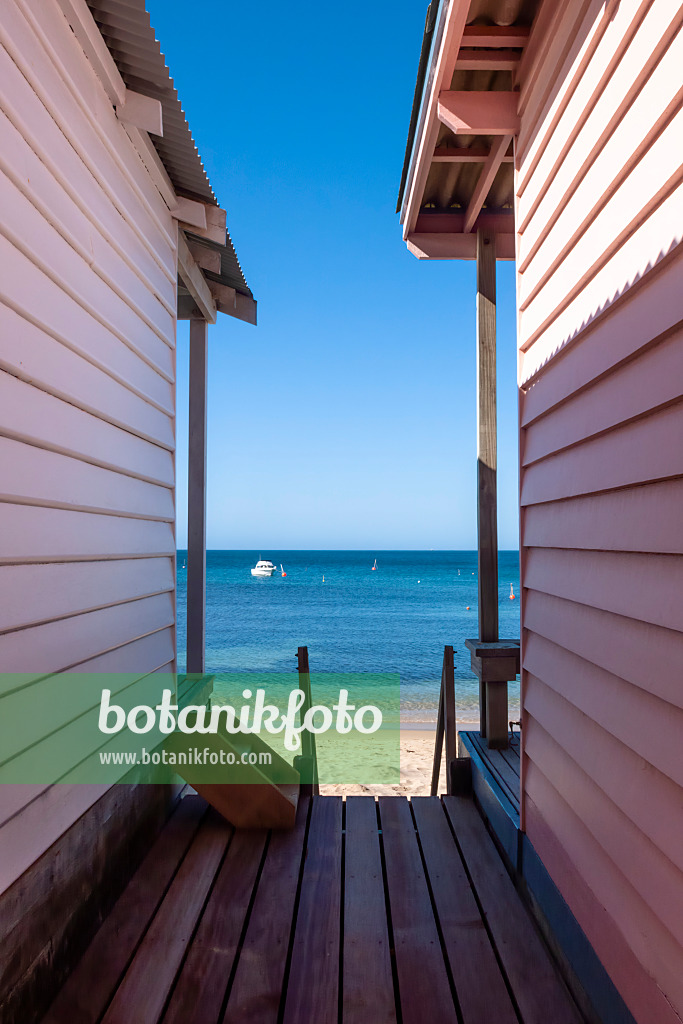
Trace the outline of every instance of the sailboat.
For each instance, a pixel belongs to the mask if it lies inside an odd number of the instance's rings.
[[[372,567],[371,566],[372,571],[378,570],[377,569],[377,561],[376,558]]]

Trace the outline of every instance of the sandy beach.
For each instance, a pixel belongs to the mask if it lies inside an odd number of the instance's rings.
[[[401,729],[400,746],[400,783],[393,785],[320,785],[320,792],[324,795],[392,795],[415,796],[429,795],[430,791],[435,738],[435,727],[426,723],[419,728],[411,727]],[[445,792],[445,756],[442,760],[439,793]],[[458,722],[458,729],[476,729],[479,723],[469,722]]]

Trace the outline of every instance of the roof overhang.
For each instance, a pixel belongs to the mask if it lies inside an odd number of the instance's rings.
[[[398,205],[406,246],[419,258],[448,259],[475,259],[477,230],[495,231],[497,259],[515,259],[513,140],[519,129],[518,102],[519,77],[532,20],[541,0],[432,0],[427,17]]]
[[[151,24],[144,0],[57,0],[62,10],[105,90],[116,112],[179,227],[179,254],[178,319],[190,319],[202,314],[215,321],[217,311],[256,324],[256,303],[245,279],[226,226],[226,212],[219,207],[193,139],[173,82]],[[204,270],[201,260],[191,267],[190,237],[213,253],[212,270]],[[206,288],[213,296],[213,308],[206,304]],[[197,272],[204,280],[204,289],[200,286]]]

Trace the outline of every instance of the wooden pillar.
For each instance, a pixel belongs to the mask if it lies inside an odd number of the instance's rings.
[[[206,484],[208,323],[204,320],[190,320],[189,399],[188,503],[187,611],[187,673],[203,673],[205,669],[206,544]]]
[[[497,439],[496,380],[496,251],[494,234],[480,230],[477,234],[477,425],[478,493],[478,601],[479,641],[494,642],[498,640],[497,488]],[[490,722],[498,723],[507,718],[507,684],[503,696],[499,687],[494,691],[484,680],[480,679],[480,719],[482,736],[488,736]],[[493,698],[495,707],[489,707],[489,698]],[[505,710],[500,705],[504,698]],[[507,721],[504,732],[507,738]]]

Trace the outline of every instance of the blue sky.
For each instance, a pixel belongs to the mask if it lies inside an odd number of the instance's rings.
[[[228,226],[249,284],[259,304],[257,329],[222,315],[210,332],[208,547],[217,548],[466,549],[476,547],[475,275],[473,262],[420,262],[407,252],[395,210],[426,8],[424,0],[326,5],[202,1],[191,10],[176,0],[148,0],[148,9],[218,200],[228,210]],[[517,421],[514,274],[512,263],[498,263],[499,547],[517,548]],[[178,325],[178,544],[186,538],[187,324]]]

